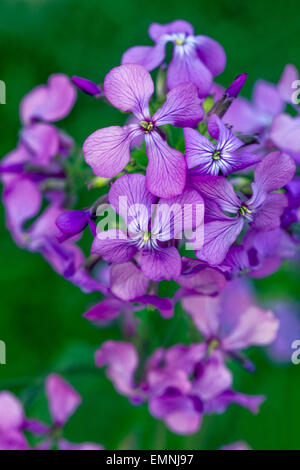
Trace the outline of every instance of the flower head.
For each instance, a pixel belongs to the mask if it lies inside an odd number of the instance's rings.
[[[122,64],[130,63],[143,65],[149,72],[164,62],[166,45],[168,43],[172,43],[174,47],[172,60],[168,67],[167,78],[167,85],[169,89],[176,87],[179,83],[191,82],[195,84],[201,97],[208,95],[211,89],[213,77],[221,73],[224,69],[226,61],[225,53],[221,45],[214,40],[206,36],[200,35],[195,36],[192,25],[185,21],[177,20],[168,24],[162,25],[154,22],[149,29],[150,38],[155,42],[155,46],[135,46],[125,52],[122,58]]]
[[[123,127],[113,126],[98,130],[88,137],[84,143],[83,150],[86,161],[92,168],[96,175],[104,177],[113,177],[121,172],[130,160],[130,145],[139,135],[144,138],[146,145],[146,152],[149,159],[146,176],[148,190],[153,194],[160,197],[172,197],[182,193],[185,185],[186,163],[183,155],[177,150],[170,147],[162,137],[159,130],[160,126],[167,124],[184,127],[196,125],[203,118],[203,112],[196,88],[191,82],[183,84],[170,91],[163,106],[151,117],[149,109],[149,101],[154,91],[153,83],[149,72],[141,65],[127,64],[112,69],[105,78],[104,85],[105,95],[112,105],[126,112],[132,112],[137,119],[136,123],[127,125]]]

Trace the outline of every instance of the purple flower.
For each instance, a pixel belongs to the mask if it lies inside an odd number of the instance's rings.
[[[231,132],[216,115],[212,115],[208,122],[208,131],[212,139],[216,139],[216,144],[204,136],[194,129],[186,128],[184,130],[186,154],[187,165],[189,170],[189,174],[208,174],[216,176],[221,172],[224,175],[249,167],[259,161],[258,157],[246,151],[243,147],[244,143]]]
[[[125,52],[122,58],[122,63],[140,64],[150,71],[157,67],[164,61],[165,55],[166,44],[170,42],[174,45],[173,57],[171,62],[168,67],[167,80],[167,85],[169,89],[176,87],[179,83],[191,82],[198,86],[199,96],[207,96],[211,89],[213,77],[223,72],[225,67],[226,59],[225,53],[221,45],[214,40],[206,36],[201,35],[195,36],[193,28],[191,24],[185,21],[179,20],[163,25],[154,22],[149,29],[150,38],[155,42],[155,46],[135,46]]]
[[[71,386],[58,375],[52,374],[46,378],[46,395],[48,399],[50,413],[53,421],[53,425],[49,426],[35,419],[26,418],[21,402],[12,394],[6,391],[0,392],[0,450],[25,450],[29,449],[27,441],[23,433],[23,430],[40,437],[43,436],[43,441],[38,444],[35,448],[40,449],[50,449],[56,446],[61,450],[72,449],[83,450],[100,450],[104,447],[92,443],[74,444],[70,443],[61,437],[63,428],[68,420],[75,412],[81,402],[81,397]]]
[[[224,261],[223,265],[230,268],[232,274],[238,274],[242,271],[247,271],[248,276],[255,278],[262,278],[270,275],[279,269],[281,264],[284,259],[293,259],[296,254],[297,244],[287,232],[282,229],[278,228],[277,229],[268,231],[258,231],[254,229],[249,230],[244,237],[241,245],[234,245],[230,248]]]
[[[110,322],[123,313],[127,318],[127,322],[133,325],[134,321],[132,317],[134,312],[142,310],[146,306],[151,306],[157,308],[163,317],[168,318],[173,315],[173,306],[171,301],[167,298],[159,297],[153,293],[146,294],[149,284],[149,280],[133,262],[127,262],[111,266],[109,270],[109,290],[105,299],[96,304],[83,315],[88,320],[100,325],[104,325]]]
[[[250,102],[244,98],[237,98],[230,106],[224,117],[224,121],[233,126],[234,131],[238,131],[247,134],[261,133],[270,126],[274,117],[283,111],[284,103],[275,84],[260,80],[256,82],[253,92],[253,97],[252,102]]]
[[[67,76],[62,74],[57,74],[50,77],[47,85],[41,85],[35,88],[23,98],[20,107],[20,114],[23,127],[21,131],[20,137],[23,144],[34,157],[35,164],[42,165],[47,165],[58,152],[60,148],[60,144],[61,136],[57,129],[51,123],[62,119],[69,113],[73,106],[76,99],[76,91],[74,87]]]
[[[253,304],[253,299],[244,285],[241,281],[230,281],[220,295],[216,297],[211,297],[195,295],[186,297],[182,299],[182,306],[192,317],[196,326],[199,330],[206,340],[208,350],[218,349],[226,355],[236,357],[237,351],[247,348],[252,345],[266,345],[271,343],[275,339],[279,326],[279,322],[271,311],[263,310]]]
[[[160,199],[157,204],[156,211],[152,214],[152,206],[157,202],[156,197],[147,190],[145,176],[137,175],[124,175],[115,182],[109,192],[109,202],[117,213],[128,221],[128,234],[123,230],[111,229],[107,231],[98,232],[97,236],[93,243],[92,252],[100,255],[107,261],[114,263],[122,263],[128,261],[139,252],[139,263],[144,274],[150,279],[156,281],[175,279],[181,274],[181,258],[179,252],[172,242],[177,237],[184,231],[194,229],[202,223],[202,217],[196,221],[198,207],[202,210],[202,199],[194,189],[186,189],[182,195],[171,199]]]
[[[261,80],[257,81],[253,90],[252,103],[244,98],[237,98],[231,105],[225,116],[224,120],[233,126],[235,131],[239,131],[247,134],[258,133],[263,133],[271,125],[274,118],[284,111],[285,103],[292,103],[292,94],[296,91],[292,86],[293,82],[298,79],[298,75],[297,71],[293,65],[287,65],[284,70],[278,84],[277,85]]]
[[[123,127],[113,126],[98,130],[88,137],[84,143],[83,150],[86,161],[92,168],[96,175],[110,178],[115,176],[123,170],[130,160],[130,145],[139,136],[144,136],[146,144],[146,150],[149,161],[147,169],[147,186],[150,192],[160,197],[172,197],[182,193],[185,185],[186,163],[183,155],[177,150],[170,148],[160,133],[159,127],[168,124],[183,127],[196,125],[203,118],[203,112],[196,88],[192,83],[184,83],[168,93],[166,101],[160,109],[151,117],[148,104],[155,89],[150,75],[145,68],[139,65],[127,64],[112,69],[105,78],[104,85],[105,95],[112,105],[126,112],[132,112],[139,121],[135,124],[130,124]]]
[[[47,85],[41,85],[35,88],[23,98],[20,107],[20,114],[23,125],[28,125],[37,121],[50,122],[54,122],[62,119],[69,113],[73,106],[76,98],[76,91],[67,76],[62,74],[55,74],[50,77]]]
[[[158,419],[162,419],[171,430],[178,434],[193,434],[200,428],[203,413],[222,413],[232,402],[248,408],[253,412],[257,412],[258,407],[265,397],[259,396],[248,396],[235,392],[231,389],[232,381],[232,375],[225,365],[222,356],[219,351],[214,351],[207,357],[205,345],[201,344],[193,344],[189,346],[176,345],[166,350],[160,349],[156,350],[148,360],[144,368],[141,383],[135,384],[134,376],[138,366],[138,356],[134,346],[129,343],[113,341],[106,341],[96,353],[95,358],[97,367],[107,366],[107,375],[114,385],[118,392],[129,397],[133,403],[138,404],[148,400],[149,412]]]
[[[248,200],[243,200],[238,197],[229,181],[223,177],[201,176],[190,176],[189,184],[200,192],[206,203],[206,216],[204,228],[204,246],[196,252],[198,258],[207,262],[212,265],[218,265],[223,261],[230,247],[234,243],[241,232],[246,222],[257,231],[269,231],[280,227],[280,218],[287,203],[287,199],[284,194],[272,192],[284,187],[292,179],[295,169],[295,164],[289,155],[278,152],[274,152],[267,155],[257,166],[254,172],[254,181],[252,185],[252,195]]]

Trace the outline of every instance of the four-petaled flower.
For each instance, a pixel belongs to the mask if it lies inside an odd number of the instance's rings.
[[[122,263],[127,261],[139,252],[140,256],[139,260],[142,271],[150,279],[157,281],[175,279],[181,274],[181,258],[179,252],[172,242],[180,233],[194,229],[202,223],[203,212],[197,216],[197,208],[203,209],[203,201],[198,192],[190,188],[186,189],[182,195],[171,199],[158,199],[148,191],[146,185],[146,178],[142,175],[123,175],[113,185],[109,193],[109,200],[115,211],[121,216],[128,221],[128,233],[120,229],[99,232],[93,243],[92,252],[100,255],[107,261],[115,263]],[[156,206],[153,211],[153,205],[157,202]]]
[[[148,71],[140,65],[127,64],[112,69],[105,78],[104,85],[105,95],[112,105],[126,112],[132,112],[138,120],[135,124],[129,124],[123,127],[113,126],[96,131],[85,140],[83,147],[83,151],[86,161],[92,168],[96,175],[109,178],[118,175],[130,161],[130,147],[133,140],[140,135],[145,138],[147,155],[149,159],[146,176],[148,190],[153,194],[160,197],[172,197],[182,193],[185,185],[186,173],[186,163],[183,155],[177,150],[170,147],[161,135],[159,127],[168,124],[183,127],[193,127],[203,118],[203,111],[196,87],[191,82],[180,85],[168,93],[165,104],[151,117],[149,109],[149,101],[154,91],[153,81]]]
[[[208,131],[211,137],[218,141],[215,143],[195,130],[188,128],[184,129],[187,166],[190,174],[208,174],[216,176],[221,172],[224,175],[241,170],[257,163],[260,159],[256,156],[246,151],[243,147],[244,143],[231,132],[215,114],[208,120]]]
[[[199,96],[204,97],[209,94],[213,81],[213,77],[223,72],[226,62],[226,56],[223,48],[218,42],[206,36],[200,35],[195,36],[193,27],[189,22],[178,20],[164,25],[153,23],[149,29],[149,34],[155,43],[155,46],[136,46],[131,48],[125,52],[122,58],[122,63],[133,63],[143,65],[147,70],[151,71],[163,62],[166,54],[165,50],[167,43],[171,42],[174,46],[173,58],[168,67],[167,78],[167,85],[169,90],[181,83],[190,82],[194,83],[198,87]]]

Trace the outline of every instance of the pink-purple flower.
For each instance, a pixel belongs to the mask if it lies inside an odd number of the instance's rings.
[[[194,35],[194,27],[189,23],[182,20],[177,20],[168,24],[162,25],[154,22],[149,29],[149,35],[155,43],[155,46],[135,46],[126,51],[123,55],[122,60],[122,64],[140,64],[150,71],[156,68],[164,61],[166,53],[166,45],[171,42],[174,47],[172,60],[168,66],[167,79],[167,85],[170,90],[181,83],[190,82],[195,84],[201,97],[209,95],[213,81],[213,77],[222,73],[225,67],[226,59],[224,50],[218,42],[206,36],[200,35]]]
[[[183,155],[177,150],[171,148],[161,134],[160,127],[167,124],[183,127],[193,127],[203,118],[203,112],[196,88],[192,83],[183,83],[168,93],[165,103],[151,117],[149,109],[149,101],[154,91],[153,81],[148,71],[140,65],[128,64],[113,68],[105,78],[104,85],[105,96],[114,107],[126,112],[132,112],[137,119],[137,124],[129,124],[123,127],[113,126],[98,130],[88,137],[84,143],[83,150],[86,161],[92,168],[96,175],[110,178],[119,174],[130,161],[130,147],[133,140],[139,136],[143,136],[146,144],[146,152],[149,159],[146,176],[148,190],[153,194],[160,197],[172,197],[182,193],[185,185],[186,169],[186,163]]]
[[[216,176],[220,174],[226,175],[230,173],[236,172],[258,163],[259,158],[253,154],[247,151],[244,147],[244,143],[237,137],[233,133],[216,115],[212,115],[208,122],[208,131],[212,140],[209,139],[194,129],[184,128],[186,158],[189,174],[208,174]]]

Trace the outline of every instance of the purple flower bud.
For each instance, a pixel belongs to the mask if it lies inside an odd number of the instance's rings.
[[[15,163],[17,164],[5,165],[0,165],[0,174],[5,173],[22,173],[24,170],[24,164],[22,163]]]
[[[228,96],[232,98],[236,98],[240,92],[248,76],[248,74],[247,73],[243,73],[239,75],[234,79],[234,80],[229,86],[226,90],[225,92]]]
[[[65,212],[59,216],[56,220],[56,224],[57,226],[63,234],[72,236],[84,230],[88,223],[88,216],[86,212],[79,210],[74,210],[72,211]]]
[[[90,95],[93,96],[98,97],[103,95],[103,92],[99,86],[95,83],[87,79],[80,77],[76,76],[72,76],[72,81],[75,85],[78,88],[85,93]]]

